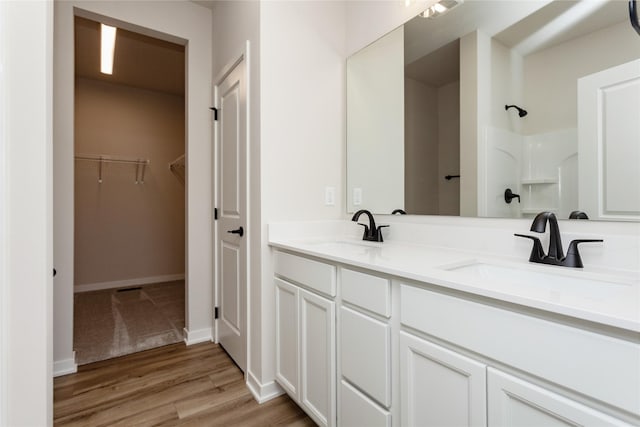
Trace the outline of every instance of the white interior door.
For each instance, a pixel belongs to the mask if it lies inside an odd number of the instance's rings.
[[[246,79],[246,61],[244,55],[241,60],[232,66],[215,88],[215,96],[218,116],[216,133],[217,137],[217,177],[216,182],[218,215],[216,241],[219,316],[217,326],[219,342],[242,370],[246,370],[246,301],[247,241],[246,210],[247,206],[246,151],[247,142],[246,119],[247,102]]]
[[[640,76],[640,60],[635,60],[585,77],[578,80],[579,201],[579,209],[585,211],[591,219],[624,220],[640,220],[640,143]]]

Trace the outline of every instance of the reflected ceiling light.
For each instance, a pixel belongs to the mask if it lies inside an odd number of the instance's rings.
[[[442,0],[434,4],[428,8],[423,12],[419,15],[425,18],[434,18],[442,15],[446,13],[457,6],[461,4],[465,0]]]
[[[116,27],[109,26],[101,23],[101,73],[111,75],[113,71],[113,62],[115,45],[116,31]]]

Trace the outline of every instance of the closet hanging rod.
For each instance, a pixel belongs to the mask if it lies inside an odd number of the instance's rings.
[[[142,164],[149,164],[149,159],[136,159],[116,158],[118,157],[103,155],[105,156],[89,155],[76,155],[75,158],[77,160],[82,160],[95,161],[109,163],[119,163]]]
[[[144,183],[144,179],[146,167],[150,162],[148,159],[129,159],[103,155],[75,155],[75,160],[81,160],[94,161],[98,162],[98,183],[102,184],[103,167],[101,166],[105,163],[119,163],[132,164],[136,165],[135,184]]]

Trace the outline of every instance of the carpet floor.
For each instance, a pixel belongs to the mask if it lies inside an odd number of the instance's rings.
[[[129,288],[77,293],[74,297],[74,347],[78,364],[82,365],[180,342],[183,338],[183,329],[185,325],[185,311],[184,280]]]

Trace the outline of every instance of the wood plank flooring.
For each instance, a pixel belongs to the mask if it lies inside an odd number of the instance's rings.
[[[54,380],[54,426],[61,426],[298,426],[315,426],[313,422],[286,394],[259,406],[244,383],[243,374],[218,345],[211,343],[200,344],[188,347],[181,343],[82,366],[77,374],[59,377]]]

